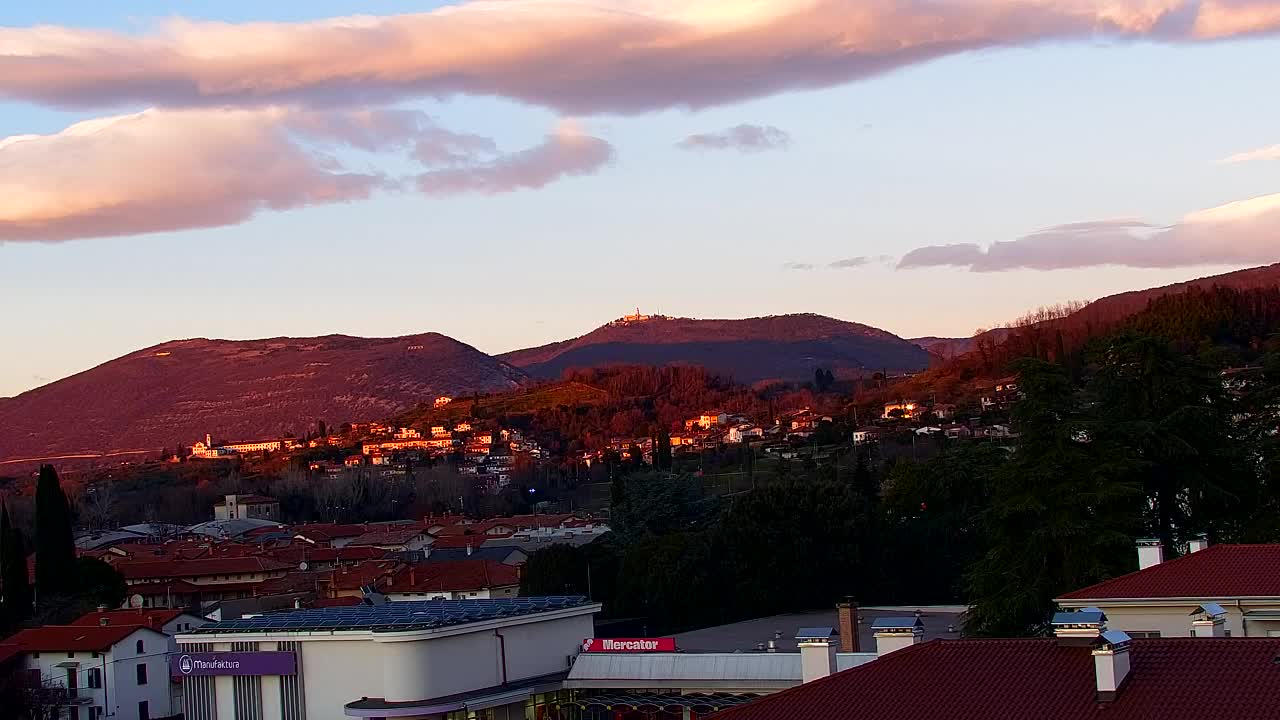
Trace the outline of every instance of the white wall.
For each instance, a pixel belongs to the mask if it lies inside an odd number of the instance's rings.
[[[149,701],[149,713],[152,718],[172,715],[176,710],[171,707],[170,681],[168,670],[168,641],[158,634],[138,630],[108,651],[94,658],[91,652],[40,652],[36,658],[30,653],[26,655],[25,664],[26,669],[40,668],[43,682],[66,688],[67,670],[56,666],[66,662],[77,662],[76,674],[79,696],[92,698],[90,704],[104,709],[103,716],[113,716],[117,720],[136,720],[138,716],[138,701]],[[89,689],[88,671],[91,667],[102,671],[103,688]],[[147,685],[138,687],[135,667],[140,664],[147,664]],[[143,654],[136,653],[135,644],[139,638],[144,642]],[[89,711],[82,705],[81,716],[87,718]]]
[[[1158,604],[1140,605],[1129,603],[1122,604],[1086,603],[1101,608],[1106,615],[1108,629],[1130,632],[1160,632],[1162,637],[1191,637],[1191,614],[1202,602],[1195,599],[1182,604]],[[1243,621],[1243,613],[1255,610],[1280,610],[1280,604],[1241,602],[1239,608],[1233,599],[1215,599],[1227,612],[1225,627],[1232,637],[1265,637],[1268,629],[1280,629],[1280,623],[1255,620]]]
[[[382,651],[380,645],[365,639],[345,641],[318,640],[310,641],[299,637],[304,691],[308,720],[347,720],[343,710],[345,704],[362,697],[380,697],[384,693]],[[219,706],[223,701],[223,695],[219,692]]]

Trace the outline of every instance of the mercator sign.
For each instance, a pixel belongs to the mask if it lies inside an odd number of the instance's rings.
[[[583,641],[581,648],[582,652],[591,653],[631,653],[654,652],[676,652],[675,638],[667,638],[590,638]]]

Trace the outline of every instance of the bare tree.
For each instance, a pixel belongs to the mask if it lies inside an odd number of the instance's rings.
[[[80,516],[90,530],[101,530],[113,527],[116,516],[116,496],[112,483],[100,483],[88,488],[79,498],[79,506]]]

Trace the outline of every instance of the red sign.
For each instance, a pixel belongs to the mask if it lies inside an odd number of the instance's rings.
[[[675,638],[667,638],[589,638],[584,640],[581,647],[582,652],[593,653],[631,653],[654,652],[676,652]]]

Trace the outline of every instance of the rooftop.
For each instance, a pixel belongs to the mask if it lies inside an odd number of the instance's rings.
[[[1224,545],[1213,546],[1125,575],[1063,595],[1060,600],[1171,598],[1230,598],[1259,597],[1280,598],[1280,544]]]
[[[755,652],[759,644],[774,640],[778,652],[798,652],[798,646],[795,639],[799,628],[839,627],[837,610],[833,609],[789,614],[750,620],[681,633],[675,636],[680,651],[695,653],[710,653]],[[873,651],[876,647],[872,624],[880,618],[899,618],[912,619],[919,608],[924,626],[924,639],[957,638],[962,627],[962,615],[966,608],[957,606],[934,607],[860,607],[858,613],[862,620],[858,627],[860,650]],[[948,627],[954,627],[957,632],[947,632]]]
[[[859,667],[754,701],[717,716],[717,720],[791,720],[795,718],[823,718],[829,720],[921,720],[944,717],[971,720],[1003,720],[1051,718],[1055,720],[1167,720],[1252,719],[1276,716],[1275,698],[1280,695],[1280,672],[1274,660],[1280,652],[1280,639],[1246,638],[1176,638],[1132,640],[1130,674],[1112,702],[1099,702],[1091,648],[1059,645],[1053,638],[1011,640],[938,640],[903,649]]]
[[[158,631],[167,623],[187,613],[182,610],[159,608],[146,608],[144,609],[109,610],[91,612],[86,614],[73,621],[72,625],[82,626],[142,625]]]
[[[6,644],[11,644],[21,647],[23,651],[72,652],[104,651],[138,631],[153,633],[153,630],[137,625],[84,626],[80,625],[48,625],[40,627],[23,630],[5,640]]]
[[[420,629],[430,629],[593,605],[584,596],[550,596],[483,600],[442,600],[389,602],[378,605],[364,605],[279,611],[253,617],[211,623],[194,630],[192,634],[251,633],[274,631],[354,631],[395,632]]]

